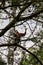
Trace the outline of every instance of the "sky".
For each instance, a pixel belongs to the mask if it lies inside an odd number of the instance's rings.
[[[16,26],[16,30],[18,30],[20,32],[24,33],[25,32],[25,27],[24,27],[24,24],[26,27],[27,28],[26,35],[20,39],[26,39],[28,36],[31,35],[31,32],[29,27],[28,24],[30,25],[31,28],[31,30],[34,30],[34,28],[36,24],[36,21],[32,20],[27,21],[28,22],[23,24],[23,25],[20,26]],[[0,29],[2,29],[5,28],[9,24],[9,22],[11,20],[7,19],[7,20],[2,20],[0,19]],[[29,48],[35,44],[32,41],[28,41],[26,42],[25,47],[28,49]],[[34,34],[32,35],[33,38],[33,35],[36,36],[36,34],[37,32],[40,32],[41,29],[42,27],[41,24],[37,24],[37,27],[36,27],[37,28],[36,31],[34,32]],[[3,51],[1,51],[3,53],[2,56],[5,60],[8,61],[6,60],[6,56],[3,55],[3,54],[7,54],[6,50],[4,50],[4,52]],[[6,14],[4,13],[2,14],[2,17],[6,17]],[[2,41],[3,42],[3,38],[0,39],[0,42]],[[33,9],[30,6],[31,10]],[[25,14],[27,16],[26,14],[29,13],[28,12]],[[1,48],[2,50],[3,48]],[[29,23],[27,24],[27,23]],[[7,50],[7,51],[9,51]],[[18,12],[18,11],[17,11]],[[32,13],[32,12],[31,13]],[[7,34],[6,35],[7,35]],[[23,42],[24,43],[24,42]]]

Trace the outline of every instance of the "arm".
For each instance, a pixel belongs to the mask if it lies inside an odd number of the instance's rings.
[[[27,35],[26,34],[26,30],[27,30],[26,28],[24,33],[19,33],[20,37]]]
[[[17,38],[18,37],[21,37],[26,35],[26,30],[27,30],[26,28],[24,33],[20,33],[16,30],[15,34]]]

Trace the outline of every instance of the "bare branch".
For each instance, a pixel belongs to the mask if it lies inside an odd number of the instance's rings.
[[[35,17],[42,12],[43,12],[43,9],[40,10],[34,13],[27,17],[19,18],[18,17],[18,16],[13,19],[4,29],[0,32],[0,37],[4,35],[14,24],[20,21],[32,19],[34,17]]]
[[[25,11],[25,9],[29,7],[33,2],[29,2],[29,4],[22,8],[22,9],[17,16],[17,18],[19,18],[21,14]]]
[[[43,12],[43,8],[41,9],[40,10],[33,13],[29,16],[27,17],[22,17],[17,20],[19,21],[28,20],[33,18],[34,17],[35,17],[41,13]]]
[[[20,45],[16,44],[1,44],[0,47],[12,46],[16,46],[21,48],[32,55],[41,65],[43,65],[41,61],[40,61],[36,55],[29,51],[27,49]]]

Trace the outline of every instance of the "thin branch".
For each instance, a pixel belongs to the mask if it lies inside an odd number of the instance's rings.
[[[19,40],[22,41],[26,41],[30,40],[33,41],[33,38],[26,38],[28,39]],[[10,38],[14,40],[15,38],[14,36],[14,38],[10,36],[4,35],[6,37]],[[34,37],[34,39],[37,39],[37,37]]]
[[[7,9],[8,8],[18,6],[16,7],[25,6],[29,4],[29,2],[27,2],[23,4],[16,4],[12,5],[14,4],[3,7],[0,6],[0,9]]]
[[[6,10],[0,6],[1,9],[5,12],[11,17],[11,16],[15,17],[13,15]]]
[[[15,26],[18,26],[23,24],[24,23],[26,22],[24,21],[18,24],[15,24]]]
[[[32,19],[34,17],[35,17],[42,12],[43,12],[43,9],[40,10],[34,13],[27,17],[17,18],[18,16],[13,19],[4,29],[0,32],[0,37],[4,35],[14,24],[20,21]]]
[[[7,55],[3,54],[5,53],[0,52],[1,54],[7,57]]]
[[[27,17],[22,17],[17,20],[19,21],[28,20],[33,18],[34,17],[35,17],[41,13],[43,12],[43,8],[41,9],[40,10],[33,13],[29,16]]]
[[[10,17],[13,16],[14,18],[13,14],[9,13],[7,10],[3,9],[5,13],[6,12]]]
[[[17,16],[17,18],[19,18],[21,14],[25,11],[25,9],[29,7],[33,2],[29,2],[29,4],[28,4],[24,7],[22,9]]]
[[[38,21],[38,22],[43,24],[43,21],[41,21],[37,19],[33,18],[33,20]]]
[[[14,18],[12,17],[8,16],[10,17],[3,18],[5,17],[1,18],[0,19],[5,20],[10,18]]]
[[[29,51],[27,49],[20,45],[16,44],[1,44],[0,47],[11,46],[17,46],[21,48],[32,55],[41,65],[43,65],[41,61],[40,61],[36,55]]]

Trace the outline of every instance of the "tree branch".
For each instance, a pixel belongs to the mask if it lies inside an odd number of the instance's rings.
[[[43,7],[42,9],[36,12],[31,14],[30,16],[26,17],[18,18],[18,16],[14,18],[15,19],[11,21],[0,33],[0,37],[4,35],[14,24],[20,21],[32,19],[32,18],[37,16],[39,14],[43,12]],[[19,15],[19,17],[20,17],[20,16]]]
[[[16,44],[1,44],[0,47],[11,46],[16,46],[21,48],[32,55],[41,65],[43,65],[41,61],[40,61],[36,55],[29,51],[27,49],[20,45]]]
[[[29,2],[29,4],[28,4],[24,7],[22,9],[17,16],[17,18],[19,18],[21,14],[25,11],[25,9],[29,7],[33,2]]]
[[[14,4],[7,6],[4,7],[0,6],[0,9],[7,9],[8,8],[18,6],[16,7],[25,6],[29,4],[29,1],[27,4],[27,2],[23,4],[16,4],[12,5]]]
[[[30,16],[26,17],[22,17],[17,20],[19,21],[28,20],[33,18],[34,17],[35,17],[41,13],[43,12],[43,8],[38,11],[31,14]]]

